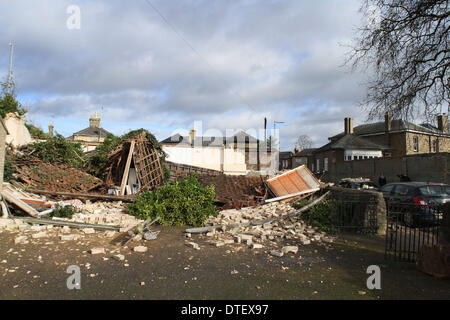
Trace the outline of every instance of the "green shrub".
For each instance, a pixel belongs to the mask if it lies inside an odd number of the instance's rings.
[[[72,143],[68,141],[61,135],[57,134],[56,136],[43,142],[38,142],[27,146],[27,149],[33,150],[33,156],[38,158],[45,162],[50,163],[63,163],[76,168],[83,168],[83,158],[82,160],[83,151],[81,145],[77,143]]]
[[[180,181],[176,181],[172,183],[159,187],[155,192],[145,191],[140,193],[135,203],[129,205],[128,208],[130,214],[142,219],[154,219],[159,216],[159,224],[166,226],[192,226],[197,227],[202,226],[206,219],[210,216],[217,216],[218,213],[214,205],[215,192],[213,185],[207,187],[203,187],[194,175],[187,177]]]
[[[107,164],[109,159],[109,155],[118,144],[121,140],[120,137],[115,136],[112,134],[108,134],[104,141],[100,145],[96,147],[95,151],[89,157],[87,162],[88,170],[87,168],[88,173],[97,177],[101,179],[105,178],[107,172],[104,169]]]
[[[27,111],[17,100],[14,94],[8,93],[3,90],[3,91],[0,96],[0,115],[4,118],[8,113],[12,113],[17,112],[19,116],[23,116]]]
[[[49,138],[49,136],[46,132],[45,134],[42,129],[35,126],[31,124],[27,123],[25,123],[25,125],[29,132],[32,137],[35,138],[44,140]]]
[[[66,218],[71,219],[73,215],[79,211],[77,208],[71,205],[62,206],[58,204],[56,204],[56,205],[53,212],[49,215],[52,217]]]
[[[318,227],[320,231],[329,232],[333,231],[335,224],[336,218],[336,214],[335,210],[336,204],[334,200],[325,200],[317,204],[307,211],[302,214],[302,219],[306,222],[313,227]],[[299,202],[294,206],[297,208],[303,207],[303,206],[310,203],[312,201],[303,201],[303,203]]]

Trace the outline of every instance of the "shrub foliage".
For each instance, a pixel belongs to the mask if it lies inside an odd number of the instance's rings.
[[[329,232],[333,231],[335,225],[336,219],[336,213],[335,208],[337,204],[335,200],[328,199],[321,202],[317,204],[302,214],[302,219],[306,222],[313,227],[318,227],[320,231]],[[304,199],[294,204],[295,208],[299,209],[303,207],[312,202],[312,200],[306,200]]]
[[[34,150],[33,155],[45,162],[52,163],[63,163],[71,166],[77,168],[81,168],[83,165],[83,158],[82,160],[83,151],[81,145],[76,143],[72,143],[68,141],[61,135],[57,134],[56,136],[43,142],[39,142],[31,144],[27,148]]]
[[[159,224],[167,226],[192,226],[197,227],[202,226],[206,219],[210,216],[217,216],[218,213],[214,205],[215,192],[213,185],[204,187],[200,184],[195,175],[186,177],[182,180],[167,184],[159,188],[155,192],[145,191],[140,193],[136,202],[128,206],[129,213],[141,219],[154,219],[159,216]]]

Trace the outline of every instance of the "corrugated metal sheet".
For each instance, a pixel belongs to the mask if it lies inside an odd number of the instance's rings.
[[[311,189],[319,188],[320,184],[319,180],[315,177],[313,173],[304,165],[301,166],[280,175],[267,180],[267,182],[270,188],[277,197],[293,194]]]

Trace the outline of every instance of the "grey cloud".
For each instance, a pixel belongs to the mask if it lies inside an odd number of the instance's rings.
[[[81,30],[71,31],[65,27],[67,16],[65,10],[73,1],[44,1],[19,0],[0,3],[0,39],[5,39],[0,60],[3,65],[7,64],[7,42],[14,39],[16,46],[14,74],[19,94],[37,95],[29,113],[52,117],[65,115],[77,119],[87,118],[89,113],[103,107],[107,121],[127,121],[131,124],[146,121],[151,125],[162,120],[166,126],[190,126],[196,120],[210,121],[210,127],[237,127],[259,125],[265,114],[269,119],[284,118],[286,123],[282,130],[284,141],[292,141],[307,128],[317,141],[324,141],[332,128],[340,127],[341,117],[357,114],[353,109],[364,90],[359,84],[364,76],[360,74],[350,74],[342,67],[344,50],[338,43],[348,41],[352,35],[352,27],[359,22],[358,0],[298,1],[259,1],[247,0],[231,1],[152,1],[170,22],[197,51],[200,57],[143,1],[76,1],[81,9]],[[299,127],[303,119],[289,116],[296,112],[300,115],[309,105],[328,112],[329,116],[308,111],[309,127]],[[326,105],[339,106],[336,114]],[[2,65],[0,71],[7,71]],[[321,121],[328,121],[325,127]]]

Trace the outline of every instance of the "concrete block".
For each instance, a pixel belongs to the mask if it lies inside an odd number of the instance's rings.
[[[216,247],[220,247],[225,245],[224,241],[218,241],[214,244]]]
[[[60,236],[60,240],[65,241],[73,241],[78,239],[80,237],[77,235],[73,234],[70,234],[66,235],[62,235]]]
[[[96,231],[92,228],[85,228],[81,230],[86,234],[94,234],[95,232]]]
[[[147,252],[148,248],[144,246],[136,246],[138,247],[134,247],[133,250],[135,252],[137,252],[142,253]]]
[[[116,254],[118,255],[114,255],[112,258],[118,261],[123,261],[125,260],[125,256],[121,254]]]
[[[29,243],[28,238],[27,236],[19,236],[15,238],[15,244],[25,244]]]
[[[282,252],[285,254],[290,253],[294,253],[295,255],[298,251],[298,246],[285,246],[282,248]]]
[[[282,257],[284,255],[283,252],[282,252],[278,250],[273,250],[269,252],[271,253],[270,254],[277,257]]]
[[[102,247],[98,247],[96,248],[92,248],[90,251],[90,253],[94,255],[95,254],[105,254],[105,249]]]
[[[198,244],[194,242],[186,242],[186,245],[193,248],[193,249],[200,250],[200,248]]]
[[[48,236],[46,232],[38,232],[40,233],[33,234],[32,237],[33,239],[37,239],[46,237]]]

